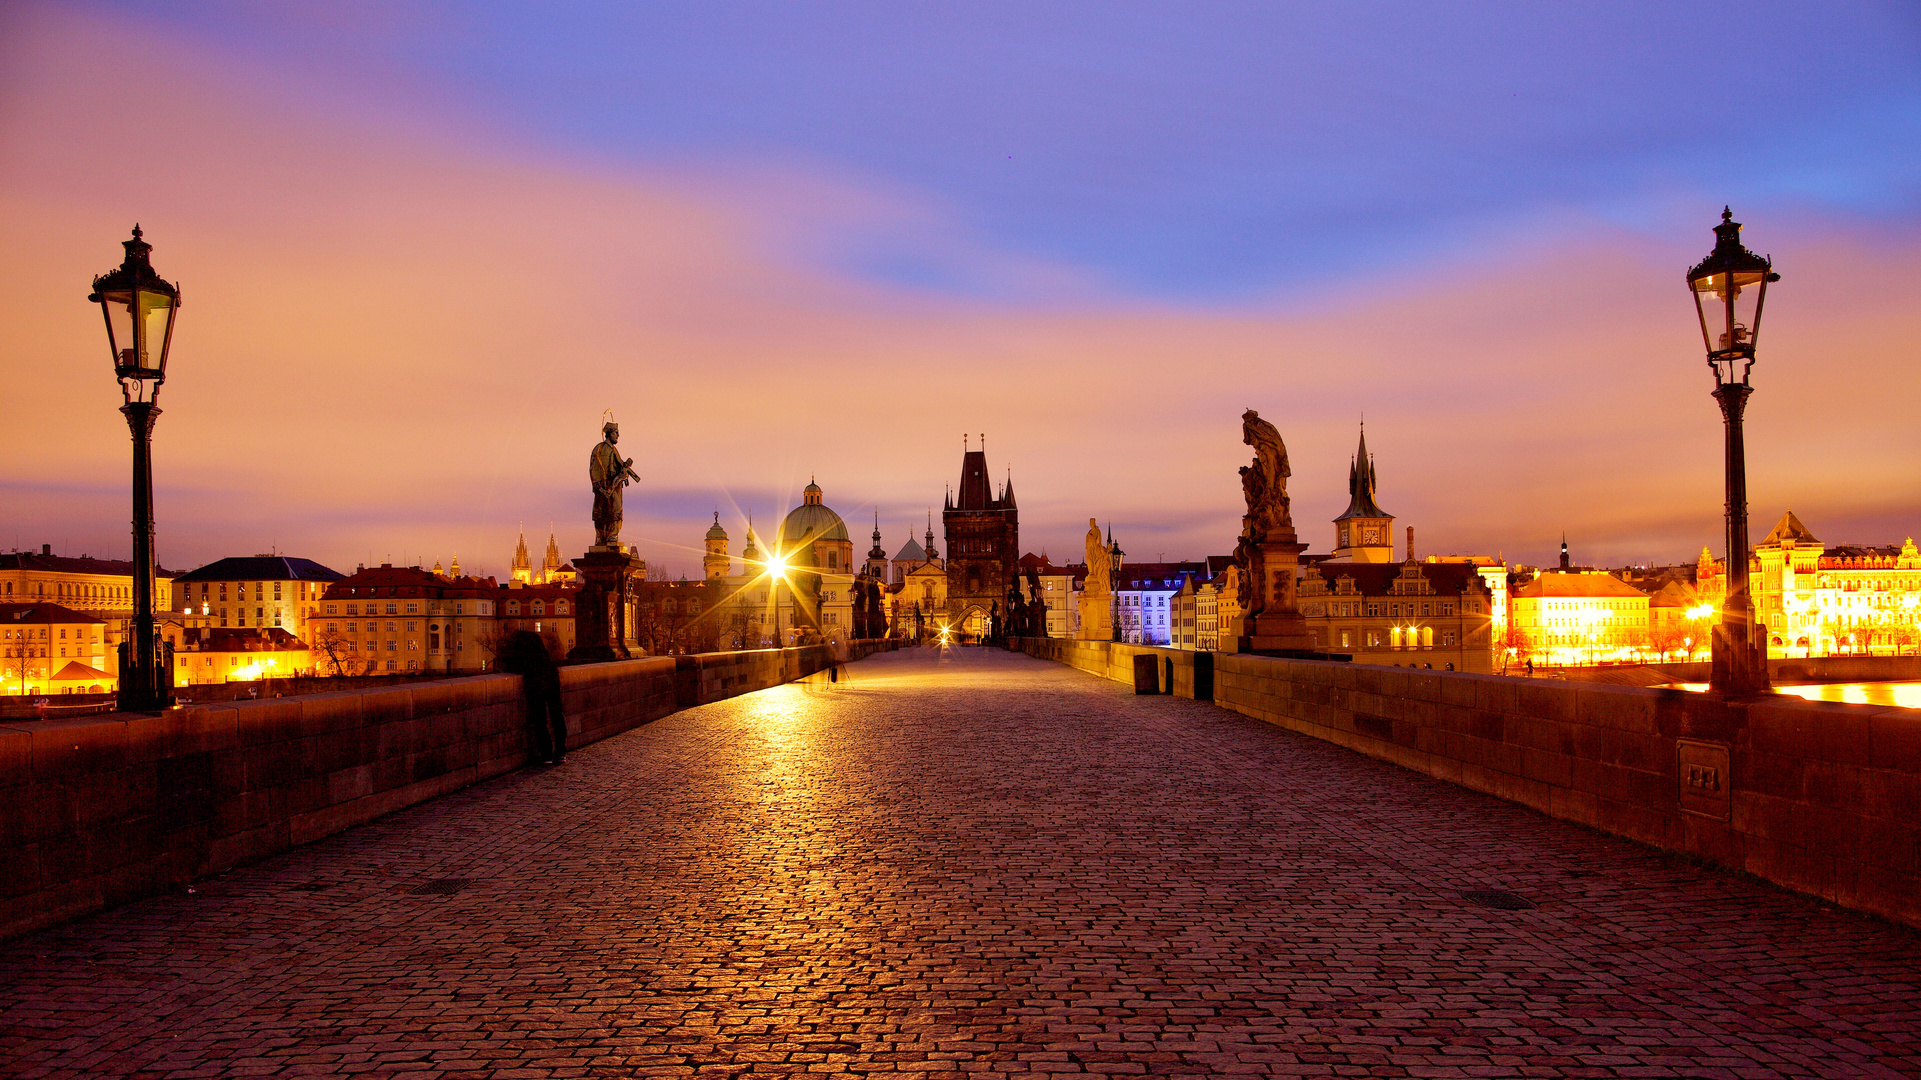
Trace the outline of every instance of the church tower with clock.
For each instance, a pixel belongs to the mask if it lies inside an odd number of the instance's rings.
[[[1345,512],[1335,519],[1336,541],[1330,560],[1344,562],[1385,563],[1394,562],[1393,516],[1380,509],[1374,500],[1377,485],[1374,461],[1368,453],[1363,425],[1357,453],[1350,467],[1350,503]]]

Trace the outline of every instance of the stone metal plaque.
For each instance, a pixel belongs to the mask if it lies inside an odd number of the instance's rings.
[[[1684,739],[1677,741],[1677,776],[1680,805],[1685,812],[1725,820],[1731,819],[1731,791],[1730,750],[1728,744]]]

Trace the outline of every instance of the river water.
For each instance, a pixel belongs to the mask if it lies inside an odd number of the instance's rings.
[[[1774,690],[1781,694],[1790,694],[1814,701],[1830,701],[1861,704],[1890,705],[1921,710],[1921,681],[1899,682],[1830,683],[1798,685],[1777,685]],[[1674,688],[1698,692],[1707,691],[1708,683],[1674,683]]]

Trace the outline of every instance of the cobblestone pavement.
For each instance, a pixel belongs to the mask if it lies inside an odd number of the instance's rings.
[[[575,753],[563,767],[506,776],[199,886],[0,945],[0,1075],[545,1077],[822,1072],[1732,1077],[1921,1075],[1921,936],[1561,823],[1197,703],[1153,697],[1020,655],[960,649],[882,655],[851,666],[839,686],[787,686],[688,711]],[[1519,893],[1534,909],[1491,910],[1462,895],[1490,889]]]

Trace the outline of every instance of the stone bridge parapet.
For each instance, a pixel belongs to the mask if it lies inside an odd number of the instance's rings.
[[[192,705],[153,715],[117,713],[0,723],[0,933],[10,936],[160,892],[265,857],[522,766],[530,755],[519,676],[482,675],[320,694]],[[686,708],[801,679],[829,665],[827,646],[810,646],[574,665],[560,669],[570,747],[592,743]],[[848,652],[853,659],[891,648],[892,642],[856,641]]]

